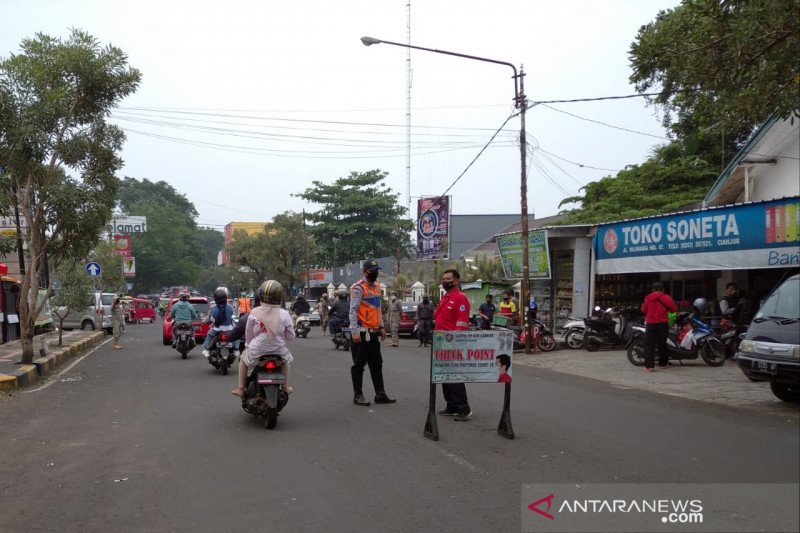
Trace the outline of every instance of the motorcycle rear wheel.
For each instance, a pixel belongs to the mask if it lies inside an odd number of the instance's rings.
[[[700,355],[707,365],[712,366],[722,366],[726,359],[726,357],[724,348],[719,341],[708,341],[703,343],[700,349]]]
[[[227,375],[228,373],[228,364],[226,359],[223,359],[220,364],[220,368],[222,376],[223,375]]]
[[[187,353],[189,353],[185,350],[181,350],[181,358],[183,359],[187,359]]]
[[[565,336],[565,342],[569,348],[574,349],[581,349],[583,346],[583,332],[579,330],[570,330]]]
[[[265,423],[265,429],[273,429],[276,427],[278,414],[278,408],[273,409],[266,406],[264,415]]]
[[[637,342],[637,339],[629,345],[627,351],[627,355],[629,362],[636,366],[644,366],[645,362],[644,357],[644,351],[643,344]]]
[[[538,343],[538,348],[543,352],[549,352],[553,350],[556,346],[556,341],[553,335],[542,335]]]

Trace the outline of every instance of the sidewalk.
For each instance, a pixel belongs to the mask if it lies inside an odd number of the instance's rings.
[[[22,387],[28,386],[34,383],[40,378],[54,372],[59,365],[69,359],[87,352],[91,348],[103,342],[105,336],[103,332],[93,331],[73,330],[63,332],[62,346],[57,346],[58,340],[58,332],[53,332],[36,336],[34,340],[34,351],[35,355],[33,364],[27,365],[19,364],[22,358],[22,346],[19,340],[13,341],[0,345],[0,392],[10,392]],[[43,346],[43,341],[47,346],[46,356],[40,356],[40,351]]]
[[[742,373],[735,362],[730,360],[720,367],[712,367],[705,364],[702,359],[687,361],[682,365],[678,363],[667,369],[657,369],[652,373],[646,373],[643,367],[634,366],[628,361],[626,351],[620,350],[591,352],[564,348],[562,343],[558,349],[550,353],[537,352],[533,354],[514,353],[514,364],[547,369],[559,372],[607,382],[621,389],[633,389],[675,396],[733,407],[786,416],[797,420],[799,412],[797,404],[782,402],[773,395],[767,382],[751,382]]]

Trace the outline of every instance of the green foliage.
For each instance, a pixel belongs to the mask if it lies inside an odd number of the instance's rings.
[[[654,100],[665,110],[664,123],[679,138],[708,142],[708,133],[712,132],[718,144],[723,143],[722,134],[731,142],[742,144],[757,125],[762,124],[775,110],[783,118],[798,110],[798,85],[800,81],[800,0],[685,0],[677,8],[660,12],[654,21],[642,26],[631,46],[630,57],[633,73],[630,78],[639,92],[661,92]]]
[[[470,282],[479,280],[486,281],[503,281],[505,276],[499,256],[490,256],[486,254],[477,254],[473,262],[469,263],[464,263],[460,271],[463,282]]]
[[[122,272],[123,266],[121,255],[114,253],[114,249],[113,244],[104,240],[98,242],[89,255],[92,260],[98,262],[101,266],[101,275],[95,279],[95,288],[104,292],[110,292],[120,294],[126,293],[126,283]]]
[[[50,300],[52,313],[58,323],[59,334],[58,345],[62,346],[63,321],[70,311],[79,311],[84,309],[90,300],[92,292],[91,279],[85,270],[85,263],[70,258],[61,263],[54,275],[60,284],[60,288]]]
[[[129,67],[124,52],[112,46],[104,46],[85,32],[73,29],[65,40],[40,34],[22,41],[20,54],[0,60],[0,158],[7,171],[0,176],[0,214],[8,214],[16,204],[29,229],[24,236],[30,259],[20,290],[20,330],[24,363],[31,363],[33,356],[32,343],[36,316],[45,303],[36,303],[38,281],[43,276],[45,256],[56,270],[65,257],[85,254],[98,238],[100,232],[109,219],[115,201],[118,183],[115,173],[123,164],[118,155],[124,139],[121,129],[105,122],[107,115],[123,98],[136,90],[140,80],[140,72]]]
[[[305,214],[313,224],[308,229],[319,245],[318,263],[328,265],[356,262],[372,257],[395,256],[399,238],[402,250],[408,250],[408,235],[414,228],[413,221],[403,218],[407,211],[397,203],[398,198],[384,182],[388,174],[379,170],[373,170],[363,173],[353,172],[347,177],[338,178],[333,184],[325,184],[319,181],[312,181],[314,186],[295,196],[322,206],[320,211]]]
[[[583,196],[568,198],[562,201],[560,205],[577,201],[582,204],[581,208],[568,211],[569,215],[562,223],[567,224],[605,222],[653,215],[678,210],[699,202],[717,177],[717,171],[703,160],[693,156],[686,156],[673,144],[656,149],[654,155],[640,165],[631,165],[614,176],[609,176],[582,188]]]
[[[285,212],[274,217],[261,233],[250,235],[241,230],[234,232],[233,239],[225,248],[229,255],[232,267],[237,274],[231,276],[235,286],[255,288],[267,279],[273,279],[280,282],[287,291],[300,282],[304,282],[307,265],[305,257],[313,257],[317,249],[313,238],[305,236],[302,213]]]

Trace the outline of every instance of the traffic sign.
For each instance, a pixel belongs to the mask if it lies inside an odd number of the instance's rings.
[[[89,276],[96,277],[100,276],[102,270],[101,266],[98,262],[93,261],[86,263],[85,269]]]

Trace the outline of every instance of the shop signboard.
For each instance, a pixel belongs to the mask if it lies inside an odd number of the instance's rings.
[[[511,280],[521,280],[523,276],[522,267],[522,259],[523,255],[521,233],[512,233],[504,235],[497,236],[496,239],[506,279]],[[529,257],[529,273],[530,279],[550,279],[551,273],[547,234],[546,230],[530,230],[528,239]]]
[[[131,235],[114,235],[114,244],[113,253],[128,257],[132,255],[131,246]]]
[[[449,229],[450,225],[451,197],[447,196],[421,198],[418,200],[417,223],[416,250],[417,260],[449,259],[450,251],[450,236]]]
[[[308,287],[318,287],[322,286],[325,287],[332,282],[333,278],[332,269],[310,269],[308,272]]]
[[[135,263],[135,258],[131,256],[124,256],[123,259],[123,276],[127,278],[130,277],[135,277],[136,270]]]
[[[111,223],[108,224],[106,229],[111,235],[118,234],[146,233],[146,216],[120,216],[112,219]]]
[[[597,274],[608,274],[638,272],[772,268],[800,267],[800,196],[784,199],[696,211],[600,225],[593,241]]]
[[[5,236],[12,237],[16,236],[16,230],[17,226],[15,217],[7,216],[0,216],[0,235]],[[26,220],[24,216],[20,215],[20,228],[26,228],[27,224]]]
[[[434,331],[431,362],[431,383],[511,383],[513,349],[514,337],[511,331],[488,330],[468,331]]]

